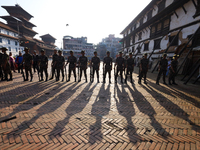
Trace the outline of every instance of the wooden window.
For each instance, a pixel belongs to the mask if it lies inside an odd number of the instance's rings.
[[[174,38],[173,44],[172,42],[171,46],[177,46],[178,44],[178,36],[174,39],[175,36],[169,36],[169,43],[171,43]]]
[[[163,9],[164,11],[165,5],[166,0],[162,0],[158,5],[158,13],[160,13]]]
[[[141,40],[142,38],[142,31],[141,33],[140,31],[138,40]]]
[[[157,24],[157,29],[156,34],[160,34],[162,29],[162,22]]]
[[[134,45],[132,48],[132,52],[134,52],[134,47],[135,49]]]
[[[154,50],[159,49],[160,49],[160,47],[161,39],[157,39],[155,40],[154,41]]]
[[[163,28],[168,28],[170,23],[170,21],[171,20],[168,19],[164,20],[164,23]]]
[[[154,36],[155,36],[156,28],[157,27],[153,26],[151,28],[151,37]]]
[[[144,51],[148,51],[149,49],[149,43],[150,42],[144,44]]]
[[[196,12],[194,16],[192,17],[197,18],[195,17],[200,16],[200,0],[197,0]]]
[[[148,12],[147,15],[147,21],[151,19],[152,17],[152,10]]]
[[[143,18],[141,18],[140,21],[140,27],[143,23]]]

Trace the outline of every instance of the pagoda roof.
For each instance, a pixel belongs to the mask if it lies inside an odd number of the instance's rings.
[[[0,21],[0,27],[6,29],[10,31],[12,31],[16,33],[18,33],[18,32],[7,25]]]
[[[35,38],[33,39],[37,42],[43,43],[44,45],[45,42],[41,40]]]
[[[56,38],[55,38],[49,34],[45,34],[45,35],[39,37],[44,38],[51,38],[56,40]]]
[[[27,19],[29,20],[34,16],[31,15],[20,6],[17,4],[14,6],[0,6],[2,7],[7,10],[7,11],[10,15],[14,16],[16,16],[14,15],[19,13]]]

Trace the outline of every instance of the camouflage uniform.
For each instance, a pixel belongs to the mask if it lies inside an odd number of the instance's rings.
[[[39,81],[43,81],[43,72],[45,72],[46,80],[47,82],[48,78],[47,67],[48,63],[48,59],[46,55],[40,55],[39,60],[40,68],[41,80]]]
[[[60,70],[62,74],[62,81],[64,81],[64,71],[63,67],[65,62],[64,56],[57,56],[56,61],[56,67],[57,73],[57,77],[56,81],[59,81],[60,74]]]
[[[111,82],[111,77],[112,63],[112,58],[107,56],[106,58],[105,56],[103,61],[105,65],[103,77],[103,82],[105,83],[106,74],[108,73],[109,75],[109,82]]]
[[[142,70],[140,70],[139,75],[139,83],[141,83],[141,80],[143,76],[144,78],[144,82],[146,85],[146,77],[148,69],[149,60],[147,58],[143,58],[143,60],[142,58],[140,63]]]
[[[168,65],[168,60],[166,59],[161,59],[159,63],[160,67],[160,69],[157,77],[156,84],[159,84],[159,81],[162,74],[163,74],[163,83],[166,84],[165,79]]]
[[[69,56],[68,59],[67,63],[69,63],[69,70],[68,81],[70,81],[71,73],[72,70],[74,75],[75,81],[76,83],[76,65],[75,67],[77,60],[78,59],[74,56]]]
[[[175,82],[175,78],[178,64],[178,61],[176,60],[172,60],[171,63],[170,71],[169,76],[169,83],[171,86],[171,82],[172,80],[172,84],[177,84]],[[173,71],[172,69],[173,67]]]
[[[86,72],[88,59],[86,56],[81,56],[80,58],[79,56],[80,70],[80,80],[78,81],[81,81],[82,73],[84,70],[84,73],[86,81],[87,83],[87,76]]]
[[[9,81],[10,80],[12,80],[12,76],[11,69],[9,61],[9,57],[8,54],[4,53],[2,56],[2,68],[5,76],[5,80]],[[8,80],[8,73],[10,75],[10,79]]]
[[[29,52],[28,54],[24,54],[23,56],[23,60],[24,64],[26,77],[25,81],[28,81],[28,72],[30,72],[31,81],[33,77],[31,66],[32,66],[32,60],[33,58],[31,54]]]
[[[132,84],[133,83],[132,79],[133,67],[134,63],[134,59],[132,58],[128,58],[127,60],[127,64],[126,62],[127,66],[126,73],[125,82],[127,82],[127,75],[130,74],[130,79]]]
[[[117,57],[116,61],[117,67],[117,71],[115,75],[115,84],[117,81],[118,74],[120,71],[121,81],[123,84],[123,75],[124,65],[125,61],[123,57]]]
[[[94,74],[96,71],[98,81],[99,83],[99,68],[100,58],[98,57],[92,57],[91,61],[93,69],[92,78],[92,83],[94,80]]]
[[[55,72],[56,68],[57,70],[56,64],[58,55],[56,54],[53,55],[52,66],[52,75],[51,79],[53,79]]]

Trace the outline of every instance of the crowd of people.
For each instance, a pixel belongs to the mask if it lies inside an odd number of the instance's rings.
[[[43,72],[45,75],[45,81],[51,80],[55,77],[56,81],[60,81],[60,71],[62,75],[62,80],[63,82],[66,75],[66,81],[69,82],[71,77],[71,72],[73,72],[75,81],[76,83],[77,79],[76,68],[78,68],[78,82],[80,82],[82,77],[83,72],[85,77],[85,82],[88,82],[87,77],[87,72],[88,64],[90,68],[90,82],[94,82],[94,78],[95,72],[97,77],[97,81],[99,84],[99,79],[100,59],[97,55],[97,53],[95,50],[94,55],[89,62],[88,59],[85,55],[85,51],[81,51],[82,56],[77,59],[73,54],[73,51],[70,51],[70,55],[66,62],[61,50],[54,50],[53,59],[51,65],[51,69],[50,78],[48,78],[48,58],[45,54],[45,50],[41,50],[41,54],[39,55],[34,51],[33,55],[29,53],[29,48],[26,47],[24,48],[25,54],[19,53],[15,60],[12,56],[12,53],[7,54],[6,51],[9,50],[5,47],[1,47],[2,53],[0,53],[0,75],[1,81],[13,81],[12,74],[12,69],[15,73],[16,65],[18,69],[18,73],[22,74],[24,81],[29,81],[30,76],[30,83],[33,79],[33,75],[32,70],[33,67],[33,71],[38,73],[39,81],[44,81],[44,77]],[[133,83],[133,79],[132,74],[134,70],[135,62],[132,53],[129,53],[129,58],[124,59],[121,51],[115,61],[114,68],[114,79],[116,84],[117,82],[119,72],[122,85],[125,81],[126,85],[128,76],[130,76],[130,82]],[[163,74],[163,84],[167,84],[165,79],[167,74],[169,73],[168,84],[173,85],[171,84],[177,85],[175,81],[176,72],[178,64],[177,60],[179,56],[174,54],[173,60],[167,60],[167,54],[164,53],[162,57],[159,62],[158,70],[158,74],[156,84],[159,85],[159,80]],[[108,50],[106,53],[107,56],[103,59],[103,83],[107,82],[106,81],[106,76],[108,73],[109,83],[111,83],[111,73],[113,66],[113,61],[110,56],[110,52]],[[139,63],[139,76],[138,83],[141,84],[142,77],[144,79],[144,84],[147,84],[146,79],[147,74],[149,67],[149,61],[146,52],[143,57]],[[123,71],[125,75],[125,80],[123,81]],[[68,64],[68,77],[66,68]],[[8,74],[10,78],[8,80]],[[25,75],[24,73],[23,69],[25,71]]]

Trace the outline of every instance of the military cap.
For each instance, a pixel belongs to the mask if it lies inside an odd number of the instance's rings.
[[[44,49],[42,49],[41,52],[44,52]]]
[[[63,52],[60,50],[58,50],[58,52]]]
[[[71,51],[70,49],[70,53],[73,53],[72,49]]]
[[[29,50],[28,46],[27,48],[26,46],[24,49],[25,52],[25,50]]]
[[[163,53],[163,57],[166,57],[168,55],[165,53]]]
[[[85,53],[84,49],[83,51],[82,49],[81,53]]]
[[[147,52],[146,54],[145,52],[143,56],[147,56]]]
[[[120,51],[119,54],[122,54],[122,51]]]
[[[129,55],[132,55],[132,52],[129,52]]]
[[[111,52],[109,51],[106,52],[107,54]]]
[[[5,47],[4,47],[0,48],[2,50],[8,51],[6,50],[9,50]]]
[[[94,53],[97,53],[97,51],[94,51]]]

